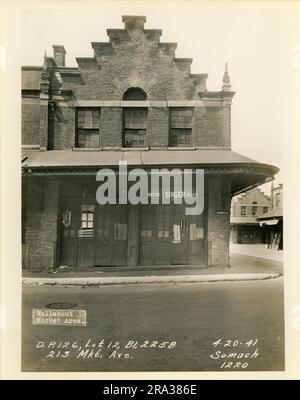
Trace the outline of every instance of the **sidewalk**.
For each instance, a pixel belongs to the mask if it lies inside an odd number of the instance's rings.
[[[230,253],[233,254],[240,254],[262,258],[270,260],[278,261],[282,262],[283,260],[283,250],[276,250],[268,249],[266,244],[236,244],[230,243]]]
[[[237,281],[269,279],[279,277],[282,273],[282,263],[275,261],[244,255],[235,254],[231,254],[231,267],[219,267],[201,268],[198,266],[168,266],[128,267],[76,268],[60,268],[55,271],[36,271],[24,270],[22,281],[24,285],[102,285],[144,283],[199,282]]]

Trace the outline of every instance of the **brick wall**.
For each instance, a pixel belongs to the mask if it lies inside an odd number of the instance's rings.
[[[214,266],[216,265],[229,266],[229,247],[230,225],[230,180],[223,177],[217,178],[210,178],[207,190],[209,191],[208,198],[208,238],[207,236],[208,244],[208,266]],[[228,214],[217,215],[217,211],[228,211]]]
[[[112,107],[114,108],[106,107],[101,108],[100,123],[100,135],[101,145],[104,147],[122,147],[122,111],[121,107]]]
[[[233,198],[232,207],[232,217],[241,217],[241,206],[246,206],[246,216],[252,216],[252,207],[253,205],[257,207],[257,216],[264,214],[264,207],[268,206],[268,210],[272,209],[271,208],[271,201],[270,197],[266,195],[263,191],[258,188],[253,189],[248,191],[237,197]],[[254,201],[258,204],[253,204]],[[246,218],[245,221],[246,223]]]
[[[54,150],[61,150],[71,148],[75,146],[75,109],[73,106],[67,107],[69,106],[61,106],[54,111],[54,122],[53,126],[54,132],[52,133],[54,136]]]
[[[223,108],[221,112],[222,112],[223,121],[223,125],[221,129],[222,141],[222,146],[230,148],[231,146],[231,107],[230,102],[223,102],[225,103]]]
[[[74,100],[97,101],[105,100],[112,101],[120,101],[125,91],[131,87],[141,87],[147,94],[147,100],[154,101],[166,101],[171,100],[181,101],[200,100],[198,93],[206,93],[206,74],[191,74],[191,59],[176,58],[175,53],[176,43],[160,43],[161,30],[143,29],[143,23],[135,25],[126,25],[126,29],[108,29],[109,42],[93,42],[94,57],[77,59],[79,74],[62,74],[62,91],[71,90],[72,94],[70,100],[59,98],[59,109],[55,111],[53,149],[65,149],[73,147],[75,143],[75,119]],[[231,97],[230,92],[223,92],[223,102],[220,92],[216,92],[217,106],[203,104],[195,108],[194,129],[195,146],[218,146],[230,147],[230,111]],[[47,98],[35,99],[32,103],[25,97],[23,101],[23,144],[40,144],[43,148],[47,147]],[[167,107],[149,107],[148,120],[148,145],[155,147],[163,147],[168,145],[169,129],[169,120]],[[122,109],[118,107],[109,108],[104,106],[101,111],[101,127],[102,145],[106,147],[120,146],[122,130]],[[51,89],[57,90],[56,74],[51,73],[53,83],[50,82],[50,98],[52,98]],[[39,143],[37,143],[37,132],[39,128],[40,138]],[[210,91],[210,100],[215,96]]]
[[[52,269],[55,264],[57,242],[58,197],[59,199],[59,182],[51,179],[44,180],[42,179],[34,178],[28,180],[27,185],[28,198],[27,207],[25,240],[28,254],[28,266],[32,269]]]
[[[48,146],[48,108],[49,108],[48,104],[48,100],[44,99],[42,100],[41,98],[39,107],[40,119],[39,129],[40,147],[45,150],[46,150]]]
[[[39,133],[40,117],[39,103],[39,99],[31,98],[23,98],[22,101],[22,144],[31,145],[39,145],[40,143]]]
[[[195,146],[221,146],[222,142],[222,108],[216,107],[198,107],[195,109],[194,124],[194,128]]]
[[[149,147],[168,147],[169,129],[169,112],[168,108],[158,107],[153,107],[149,109],[148,116],[148,143]]]

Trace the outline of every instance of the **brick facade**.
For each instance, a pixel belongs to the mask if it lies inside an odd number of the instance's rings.
[[[230,211],[229,213],[230,205],[230,191],[231,193],[230,182],[228,179],[220,178],[212,178],[210,181],[207,189],[209,193],[208,210],[208,226],[207,230],[208,238],[208,265],[213,266],[220,265],[225,266],[229,265],[229,249],[228,247],[230,231]]]
[[[171,168],[179,163],[189,166],[190,160],[186,152],[183,160],[182,151],[187,147],[193,160],[193,167],[202,168],[203,159],[193,157],[199,149],[205,151],[218,149],[222,155],[229,154],[235,161],[237,156],[231,154],[231,102],[233,95],[226,66],[221,91],[211,92],[206,89],[207,74],[191,74],[191,58],[176,58],[175,50],[178,44],[160,42],[161,30],[144,28],[145,17],[124,16],[123,20],[125,25],[124,29],[107,29],[109,42],[93,42],[94,57],[77,59],[78,68],[70,68],[65,65],[65,49],[61,46],[54,46],[54,57],[45,57],[42,67],[24,67],[22,71],[22,143],[25,149],[34,148],[28,158],[45,153],[45,160],[38,165],[24,168],[24,220],[25,228],[24,250],[29,268],[42,269],[52,269],[61,263],[61,245],[63,236],[61,230],[62,192],[83,191],[74,195],[77,202],[75,209],[80,210],[80,205],[84,200],[84,191],[79,183],[82,177],[91,166],[79,163],[78,159],[93,157],[93,168],[102,166],[101,160],[117,157],[121,160],[131,152],[124,147],[124,112],[129,107],[146,109],[146,139],[139,151],[152,152],[176,153]],[[228,265],[229,217],[231,195],[238,188],[246,187],[249,183],[241,184],[222,172],[223,161],[216,159],[217,166],[212,165],[213,173],[205,175],[205,190],[206,202],[203,219],[199,218],[204,227],[203,246],[204,257],[201,262],[206,265]],[[92,149],[74,148],[79,145],[76,136],[78,129],[76,118],[80,109],[99,110],[98,126],[99,146]],[[192,131],[192,140],[180,148],[170,148],[170,108],[193,109],[192,125],[188,128]],[[128,265],[136,265],[138,261],[140,224],[138,206],[129,206],[128,213],[129,220],[126,258]],[[123,101],[124,93],[131,88],[137,88],[146,94],[146,100]],[[74,153],[81,153],[82,157],[77,158],[76,167],[83,170],[72,173]],[[196,260],[199,252],[194,241],[190,260]],[[253,182],[266,179],[268,171],[254,176]],[[132,158],[143,165],[143,156],[135,152]],[[161,164],[152,156],[154,167],[168,167],[163,160]],[[56,164],[59,154],[64,154],[64,162]],[[55,155],[50,164],[47,155],[51,152]],[[88,129],[95,123],[90,119]],[[46,170],[39,176],[39,169]],[[24,163],[28,162],[26,155]]]
[[[33,269],[53,269],[56,265],[57,238],[58,203],[59,199],[59,183],[57,180],[39,179],[33,179],[27,181],[27,197],[31,200],[27,202],[25,243],[28,256],[27,262],[29,267]]]
[[[147,141],[150,147],[169,147],[169,107],[174,101],[194,108],[194,120],[193,133],[195,146],[230,148],[230,105],[233,92],[227,91],[211,92],[208,99],[206,88],[206,74],[190,74],[191,59],[175,58],[176,43],[161,43],[159,39],[161,34],[160,30],[143,29],[143,24],[122,30],[108,29],[109,42],[105,43],[93,42],[94,58],[77,58],[78,68],[68,69],[64,66],[56,65],[53,57],[46,57],[44,65],[49,75],[45,78],[35,76],[36,83],[31,79],[32,71],[27,67],[23,72],[25,84],[23,88],[23,130],[22,141],[23,145],[38,145],[43,149],[48,148],[48,100],[55,101],[53,121],[49,135],[54,137],[54,149],[59,150],[71,148],[75,145],[75,109],[84,102],[101,108],[100,134],[101,138],[101,147],[121,146],[120,137],[122,133],[122,110],[121,103],[124,92],[130,87],[138,87],[144,90],[149,101],[147,122],[148,124]],[[26,87],[26,76],[29,82]],[[38,141],[37,134],[38,130],[40,136]],[[106,104],[100,105],[104,100]]]
[[[259,225],[257,218],[268,212],[271,207],[271,199],[259,188],[255,188],[250,190],[249,190],[241,195],[233,198],[231,208],[231,217],[230,221],[231,225],[231,234],[230,239],[232,243],[248,244],[259,243],[265,243],[265,229]]]

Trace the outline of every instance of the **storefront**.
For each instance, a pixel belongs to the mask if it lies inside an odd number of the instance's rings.
[[[246,187],[270,179],[269,176],[275,171],[274,167],[260,164],[248,163],[247,159],[230,151],[197,150],[197,158],[210,159],[211,163],[200,164],[190,163],[189,168],[201,168],[205,171],[204,186],[204,209],[199,215],[187,215],[186,210],[187,206],[183,198],[181,204],[175,204],[176,193],[171,185],[169,204],[162,204],[161,197],[156,204],[151,204],[151,200],[146,204],[119,204],[119,192],[115,204],[100,205],[97,201],[96,195],[99,184],[96,180],[96,175],[100,167],[95,164],[102,160],[102,167],[107,167],[103,161],[106,154],[85,153],[52,152],[53,160],[48,157],[50,153],[30,152],[24,162],[24,196],[30,194],[31,202],[27,204],[25,224],[26,228],[25,241],[30,244],[28,265],[47,266],[52,258],[52,269],[62,266],[75,267],[109,267],[171,265],[196,265],[203,268],[212,265],[227,265],[229,257],[230,213],[231,196]],[[146,156],[143,152],[144,167],[148,173],[151,167],[169,169],[181,167],[175,152],[157,151],[156,159],[159,164],[154,164],[151,157],[151,165],[145,165]],[[236,163],[216,164],[214,157],[224,156],[224,152]],[[64,167],[53,166],[54,160],[58,166],[61,162],[70,163]],[[168,156],[171,163],[162,165],[161,161]],[[74,156],[80,161],[81,167],[75,165]],[[195,156],[195,152],[191,152],[190,159]],[[115,171],[117,166],[110,165]],[[131,151],[130,157],[136,155]],[[115,158],[119,154],[114,152]]]
[[[134,206],[137,210],[137,221],[129,220],[129,212],[130,206],[124,205],[97,205],[86,203],[81,205],[65,203],[62,210],[61,243],[61,265],[74,266],[120,266],[127,265],[128,239],[128,232],[133,230],[133,222],[137,225],[138,231],[135,238],[138,251],[137,260],[139,265],[156,265],[205,264],[205,238],[204,215],[198,216],[186,216],[182,205],[148,205]]]

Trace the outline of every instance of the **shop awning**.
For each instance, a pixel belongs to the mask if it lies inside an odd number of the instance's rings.
[[[152,168],[164,167],[175,168],[200,168],[204,169],[206,174],[214,174],[220,176],[226,175],[231,177],[231,191],[233,195],[270,181],[279,170],[276,166],[261,163],[230,150],[214,149],[199,149],[185,150],[177,149],[127,150],[71,150],[58,150],[46,151],[27,149],[22,153],[22,162],[23,172],[27,174],[50,175],[89,174],[93,174],[102,167],[114,168],[118,168],[120,162],[126,162],[129,168],[137,167]]]
[[[271,220],[278,219],[278,220],[283,218],[283,212],[282,208],[275,208],[271,210],[257,218],[257,221]]]
[[[187,150],[169,150],[166,149],[162,150],[101,150],[97,151],[89,150],[54,150],[50,151],[30,150],[23,151],[23,158],[27,157],[22,165],[30,168],[49,167],[61,167],[84,166],[118,166],[119,161],[126,161],[129,166],[141,166],[170,165],[174,166],[178,165],[182,165],[231,164],[255,164],[259,164],[254,160],[250,159],[230,150],[211,150],[207,149]]]

